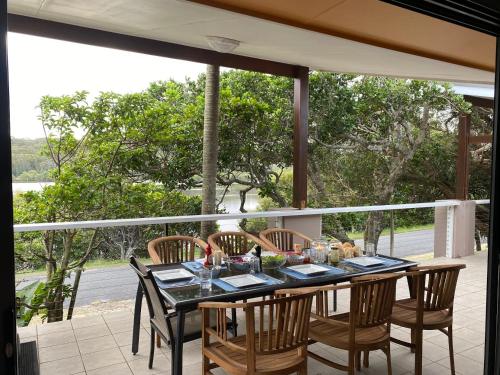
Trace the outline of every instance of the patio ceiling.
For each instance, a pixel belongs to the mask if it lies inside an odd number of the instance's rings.
[[[8,0],[9,12],[16,14],[130,35],[202,48],[208,48],[205,36],[214,35],[236,39],[242,42],[234,53],[236,54],[309,67],[313,69],[340,72],[350,72],[462,82],[494,83],[494,38],[472,31],[373,0],[362,1],[364,9],[359,8],[359,1],[320,0],[308,1],[305,8],[301,5],[307,2],[278,0],[272,1],[237,1],[225,0],[204,2],[238,11],[233,11],[187,1],[175,0],[153,0],[146,2],[138,2],[134,0],[91,0],[83,1],[61,0]]]

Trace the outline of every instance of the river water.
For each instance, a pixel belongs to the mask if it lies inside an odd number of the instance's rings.
[[[224,198],[222,205],[227,213],[235,213],[239,212],[240,200],[238,186],[235,186],[228,191]],[[40,191],[44,186],[52,184],[49,182],[35,182],[31,183],[12,183],[14,193],[20,193],[30,191]],[[246,211],[253,211],[257,210],[258,204],[258,195],[256,191],[253,190],[247,193],[245,207]],[[221,230],[238,230],[238,224],[237,220],[222,220],[218,222]],[[201,195],[201,189],[193,189],[186,191],[187,194],[192,195]],[[218,200],[224,189],[218,189]]]

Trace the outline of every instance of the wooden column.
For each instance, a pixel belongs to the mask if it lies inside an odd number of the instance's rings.
[[[307,203],[307,169],[308,147],[308,118],[309,96],[309,69],[305,67],[298,67],[297,75],[294,79],[294,126],[293,149],[293,207],[301,209],[306,207]]]
[[[469,178],[469,142],[471,126],[471,119],[470,114],[464,114],[459,117],[458,138],[458,145],[456,167],[456,199],[466,200],[468,196]]]

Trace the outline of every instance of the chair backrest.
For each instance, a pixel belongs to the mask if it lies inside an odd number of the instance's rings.
[[[135,271],[139,278],[139,281],[142,287],[147,303],[150,317],[155,323],[166,337],[173,330],[167,326],[168,322],[165,316],[168,312],[163,298],[150,269],[149,269],[134,257],[130,257],[130,266]]]
[[[196,256],[196,244],[204,250],[206,246],[206,243],[200,239],[187,236],[169,236],[167,237],[163,237],[153,240],[148,243],[148,252],[153,261],[154,264],[168,264],[189,261],[193,261]]]
[[[303,242],[303,246],[306,248],[310,247],[311,239],[304,235],[298,232],[289,229],[277,228],[270,228],[259,233],[259,236],[262,240],[270,242],[273,245],[280,251],[288,251],[293,250],[293,246],[300,238],[300,242]]]
[[[419,305],[423,306],[423,311],[437,311],[449,309],[453,308],[454,297],[458,278],[460,270],[466,267],[463,263],[456,265],[421,266],[412,269],[415,273],[410,284],[410,293],[411,297],[417,299]],[[420,289],[420,296],[417,294]]]
[[[395,302],[397,281],[402,275],[397,274],[380,274],[364,276],[352,279],[350,314],[350,323],[356,328],[364,328],[377,326],[385,324],[390,320],[394,303]]]
[[[224,232],[218,232],[213,234],[209,236],[207,240],[210,245],[213,249],[219,249],[223,251],[226,255],[230,256],[239,255],[243,255],[249,252],[255,244],[259,244],[259,241],[253,236],[245,232],[226,231]]]
[[[273,354],[292,350],[307,345],[308,341],[308,332],[311,309],[314,293],[305,293],[287,297],[279,297],[269,300],[249,303],[245,310],[246,316],[247,337],[254,337],[255,354]]]

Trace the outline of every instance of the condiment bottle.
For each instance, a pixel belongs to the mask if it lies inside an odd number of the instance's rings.
[[[212,249],[210,245],[211,244],[208,244],[205,249],[205,259],[204,266],[207,267],[211,266],[213,260]]]

